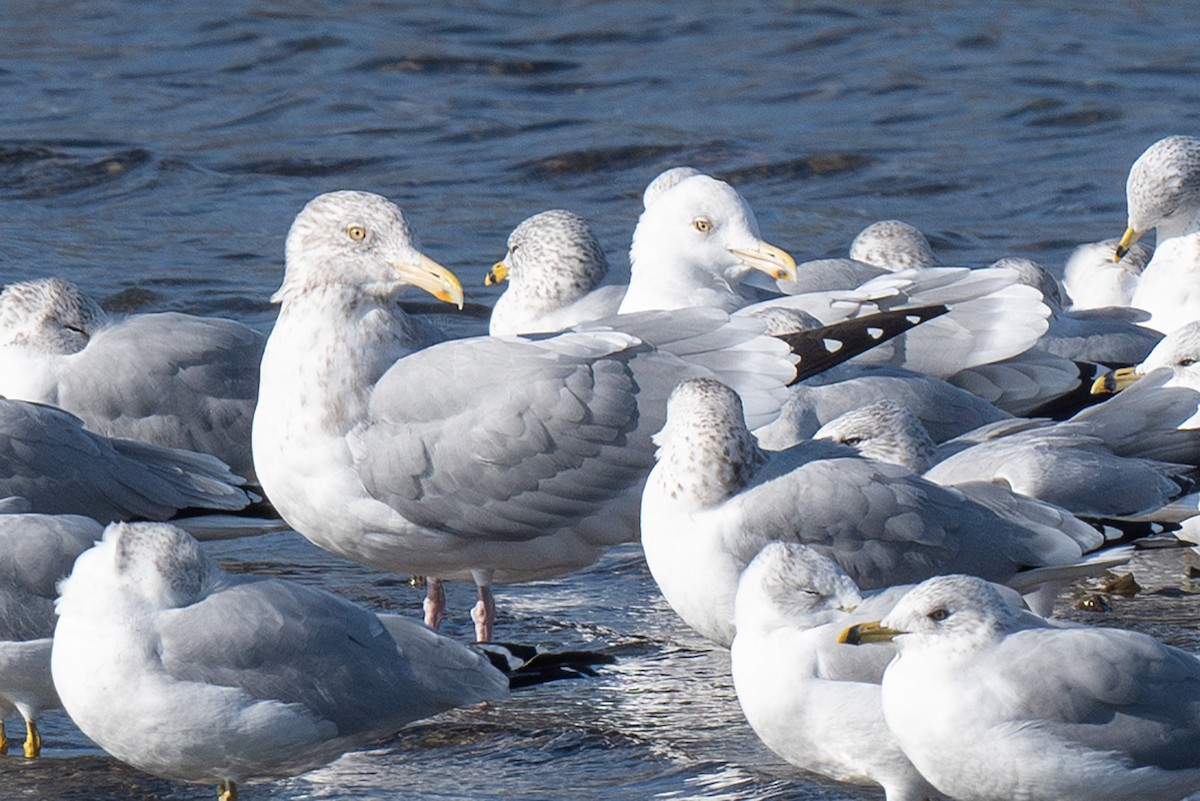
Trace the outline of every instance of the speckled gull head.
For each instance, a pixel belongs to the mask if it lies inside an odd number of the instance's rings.
[[[795,280],[795,262],[788,253],[761,240],[755,215],[746,200],[729,184],[700,173],[683,179],[659,195],[643,212],[634,233],[630,259],[634,265],[655,261],[656,255],[673,254],[679,262],[694,265],[720,275],[732,286],[738,285],[752,270],[759,270],[776,279]]]
[[[78,352],[87,345],[91,337],[106,322],[106,314],[95,301],[88,297],[73,283],[59,278],[43,278],[9,284],[0,293],[0,346],[26,346],[46,353],[67,354]]]
[[[485,285],[497,284],[506,280],[522,293],[546,300],[548,309],[571,303],[595,287],[607,275],[608,265],[602,246],[583,217],[566,210],[549,210],[531,216],[518,225],[508,237],[506,256],[494,265],[485,279]]]
[[[814,627],[849,613],[863,601],[858,587],[833,560],[800,543],[772,542],[763,547],[741,574],[735,607],[739,630],[745,628],[750,620],[760,627],[792,627],[802,624],[806,627]],[[740,622],[744,616],[747,623]]]
[[[1134,243],[1149,230],[1158,228],[1159,241],[1185,233],[1196,225],[1200,209],[1200,139],[1186,136],[1168,136],[1152,145],[1131,166],[1126,185],[1128,227],[1115,250],[1114,260],[1120,260]]]
[[[885,398],[847,412],[827,422],[813,435],[813,439],[826,439],[852,447],[865,458],[903,466],[916,473],[921,474],[935,462],[936,446],[924,425],[912,410],[890,398]]]
[[[395,296],[410,285],[425,290],[439,299],[463,307],[463,295],[460,283],[452,273],[420,252],[415,235],[400,208],[383,196],[361,191],[336,191],[317,196],[302,209],[291,226],[285,246],[286,264],[284,282],[271,301],[286,304],[291,298],[315,290],[337,287],[348,292],[382,298]]]
[[[860,624],[847,629],[841,636],[842,641],[856,643],[894,640],[901,651],[908,645],[964,650],[994,642],[1018,626],[1022,616],[1017,608],[1007,603],[991,583],[977,577],[962,575],[945,575],[926,580],[907,593],[881,621]]]
[[[185,607],[207,594],[221,582],[221,572],[192,537],[174,526],[163,523],[115,523],[106,528],[101,543],[80,556],[71,574],[62,584],[58,610],[63,613],[62,604],[89,602],[95,593],[66,593],[70,584],[105,587],[125,602],[158,610]]]
[[[849,253],[850,258],[893,272],[905,269],[921,269],[936,266],[938,262],[925,235],[916,227],[898,220],[884,220],[872,224],[863,229],[852,242]]]

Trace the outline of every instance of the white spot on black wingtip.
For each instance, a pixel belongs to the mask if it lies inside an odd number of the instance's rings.
[[[871,327],[867,329],[867,334],[873,339],[878,340],[883,337],[885,332],[882,328]]]
[[[911,325],[916,325],[922,322],[923,318],[919,315],[906,315],[905,320]]]
[[[844,345],[843,341],[831,339],[823,339],[822,341],[824,346],[829,353],[837,353]]]

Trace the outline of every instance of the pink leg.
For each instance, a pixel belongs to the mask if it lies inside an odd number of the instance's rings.
[[[471,615],[472,619],[475,623],[477,642],[491,642],[493,636],[496,612],[494,595],[489,585],[478,585],[479,600],[472,610]]]
[[[445,615],[446,599],[444,587],[441,580],[431,577],[427,577],[427,596],[423,603],[425,625],[435,630],[439,627]]]

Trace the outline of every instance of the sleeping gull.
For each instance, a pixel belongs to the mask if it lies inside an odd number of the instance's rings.
[[[238,511],[252,501],[226,465],[213,456],[117,438],[108,438],[85,430],[81,420],[55,407],[0,398],[0,496],[25,498],[31,511],[54,514],[80,514],[102,521],[141,519],[166,519],[184,510]]]
[[[1114,238],[1097,242],[1082,244],[1075,248],[1065,265],[1062,282],[1068,296],[1071,309],[1079,310],[1112,307],[1129,307],[1138,282],[1145,267],[1152,255],[1151,249],[1141,242],[1135,243],[1119,261],[1114,262],[1113,254],[1119,240]]]
[[[42,739],[37,726],[39,713],[61,707],[51,676],[51,643],[55,625],[54,602],[57,596],[57,583],[69,574],[76,558],[100,538],[104,527],[89,518],[70,515],[0,514],[0,714],[19,713],[27,726],[23,752],[28,759],[36,757],[41,753]],[[7,753],[8,742],[0,722],[0,753]]]
[[[253,442],[258,477],[275,508],[297,531],[325,549],[379,568],[432,577],[426,615],[432,626],[439,622],[444,606],[440,579],[472,580],[481,594],[473,613],[479,640],[490,640],[495,613],[491,584],[524,581],[564,574],[592,563],[611,545],[636,538],[641,486],[654,461],[651,434],[662,424],[667,396],[677,382],[691,375],[717,375],[738,384],[747,395],[746,411],[756,427],[775,417],[795,370],[782,341],[763,335],[760,321],[734,321],[711,309],[619,316],[549,338],[479,337],[415,349],[409,319],[394,303],[395,295],[414,285],[457,304],[463,299],[457,278],[419,252],[402,211],[384,197],[362,192],[336,192],[317,197],[299,213],[287,238],[285,282],[274,297],[282,309],[265,351]]]
[[[250,430],[258,383],[257,372],[265,339],[260,333],[235,321],[169,312],[111,317],[72,283],[57,277],[8,284],[0,294],[0,396],[58,406],[82,419],[89,430],[105,436],[136,439],[164,446],[212,454],[228,464],[235,473],[252,480]]]
[[[550,210],[529,217],[510,233],[505,257],[489,271],[485,283],[489,285],[507,281],[508,285],[493,307],[489,324],[490,335],[501,335],[559,331],[580,323],[615,314],[626,289],[623,285],[599,285],[608,272],[608,264],[602,247],[586,221],[566,210]]]
[[[942,576],[920,584],[878,623],[860,624],[845,631],[847,643],[893,640],[899,652],[882,679],[884,717],[905,754],[939,791],[962,801],[997,801],[1018,798],[1042,798],[1063,801],[1175,801],[1200,788],[1200,661],[1192,654],[1164,644],[1142,633],[1109,628],[1061,627],[1007,605],[989,584],[971,576]]]
[[[781,452],[763,452],[744,423],[737,394],[712,378],[682,381],[669,400],[666,425],[655,437],[657,462],[644,487],[641,518],[642,543],[648,566],[665,598],[689,627],[717,643],[728,644],[733,636],[733,605],[738,575],[759,550],[771,541],[802,542],[831,557],[864,589],[914,581],[945,572],[972,572],[997,581],[1008,581],[1025,568],[1073,563],[1103,542],[1098,532],[1066,515],[1050,523],[1019,519],[1019,509],[1003,515],[899,467],[863,459],[843,445],[812,441]]]
[[[935,793],[904,754],[883,720],[880,681],[895,651],[887,644],[854,648],[836,641],[846,626],[882,617],[906,590],[884,590],[880,596],[865,602],[856,585],[833,561],[798,543],[769,543],[747,566],[739,581],[735,604],[736,633],[731,646],[731,671],[739,703],[754,732],[771,750],[795,766],[844,782],[883,785],[887,801],[923,801]]]
[[[392,619],[387,627],[371,612],[323,591],[280,579],[225,574],[184,531],[166,523],[111,524],[98,545],[81,555],[61,588],[51,661],[54,681],[66,712],[89,738],[120,760],[152,774],[186,782],[217,783],[221,801],[237,799],[237,785],[250,780],[295,775],[331,761],[343,753],[393,735],[405,724],[451,708],[507,696],[508,679],[482,655],[431,631],[418,622]]]

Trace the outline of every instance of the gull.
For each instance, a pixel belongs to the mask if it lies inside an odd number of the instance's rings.
[[[1009,257],[997,261],[991,266],[1015,269],[1024,283],[1042,292],[1044,302],[1051,311],[1048,329],[1036,345],[1049,353],[1077,361],[1125,365],[1136,363],[1144,359],[1162,337],[1161,333],[1137,324],[1145,315],[1128,308],[1087,309],[1066,309],[1058,283],[1041,264],[1028,259]]]
[[[905,467],[931,481],[971,494],[985,488],[990,493],[1013,493],[1047,502],[1078,516],[1097,519],[1146,518],[1184,495],[1191,488],[1190,466],[1118,454],[1091,427],[1077,422],[1006,421],[990,424],[936,446],[919,419],[907,408],[890,400],[880,400],[848,412],[824,425],[813,437],[851,446],[864,457]]]
[[[218,784],[219,799],[236,801],[238,785],[251,780],[291,776],[330,762],[345,752],[391,736],[408,723],[448,709],[507,696],[509,680],[483,656],[412,621],[393,619],[386,625],[372,613],[324,591],[280,579],[224,573],[186,532],[165,523],[111,524],[98,544],[81,555],[61,587],[51,659],[52,675],[64,708],[85,734],[114,757],[148,773],[178,781]]]
[[[1151,229],[1156,231],[1155,253],[1144,269],[1131,299],[1132,306],[1149,312],[1148,326],[1165,334],[1200,317],[1200,139],[1177,135],[1164,138],[1150,146],[1131,166],[1126,185],[1128,225],[1114,252],[1114,260],[1120,261],[1132,245]]]
[[[667,396],[677,382],[691,375],[718,375],[741,386],[754,428],[774,418],[796,372],[785,343],[762,334],[762,322],[738,320],[711,309],[618,316],[548,337],[476,337],[421,348],[394,297],[413,285],[453,303],[462,303],[459,280],[419,251],[403,212],[383,196],[345,190],[316,197],[298,215],[287,237],[285,281],[273,298],[282,308],[265,350],[252,438],[257,474],[272,504],[296,531],[330,551],[378,568],[432,577],[425,619],[435,627],[444,611],[443,579],[473,580],[481,596],[472,613],[479,640],[490,640],[496,615],[492,585],[559,576],[593,563],[610,545],[635,539],[641,487],[653,463],[652,432],[662,425]]]
[[[492,267],[484,282],[489,285],[508,281],[508,286],[493,306],[488,332],[494,336],[559,331],[581,323],[615,314],[626,290],[623,285],[599,285],[608,272],[608,263],[601,245],[585,219],[565,210],[550,210],[529,217],[514,229],[508,239],[506,256]]]
[[[797,266],[795,279],[777,283],[776,290],[792,295],[833,290],[850,290],[880,276],[906,269],[918,269],[939,266],[925,235],[909,224],[895,220],[885,220],[868,225],[852,241],[848,258],[824,258],[805,261]]]
[[[774,752],[795,766],[844,782],[882,785],[888,801],[922,801],[936,794],[904,754],[884,722],[880,684],[885,668],[896,652],[888,643],[858,648],[836,642],[839,634],[848,626],[882,617],[908,588],[887,589],[865,600],[855,583],[832,561],[800,543],[769,543],[755,556],[740,577],[735,602],[736,633],[731,644],[731,670],[737,697],[747,720],[760,739]]]
[[[1114,238],[1077,246],[1065,264],[1062,282],[1073,310],[1130,307],[1133,295],[1143,271],[1152,256],[1152,250],[1143,243],[1134,243],[1119,261],[1113,261],[1113,254],[1120,240]]]
[[[24,498],[30,511],[52,514],[80,514],[102,521],[137,519],[166,519],[184,510],[237,511],[249,506],[251,498],[225,464],[213,456],[159,446],[139,441],[105,437],[86,430],[80,419],[55,407],[0,398],[0,497]]]
[[[879,623],[862,623],[845,631],[845,642],[893,641],[898,652],[881,681],[883,710],[887,725],[920,773],[941,792],[963,801],[1034,798],[1064,801],[1123,801],[1131,798],[1176,801],[1200,788],[1200,667],[1196,656],[1140,633],[1110,628],[1061,627],[1011,607],[987,583],[968,575],[931,578],[907,594]]]
[[[36,724],[40,712],[62,708],[51,677],[51,644],[55,625],[54,602],[57,596],[57,582],[69,574],[76,558],[100,538],[104,527],[90,518],[70,515],[0,514],[0,712],[5,716],[19,712],[25,723],[24,755],[30,759],[40,755],[43,740]],[[0,753],[7,753],[8,741],[0,723]]]
[[[972,572],[1003,583],[1029,567],[1070,564],[1103,542],[1099,533],[1065,514],[1048,523],[1022,517],[1018,509],[1002,515],[956,491],[925,480],[903,468],[863,459],[847,447],[827,442],[809,442],[781,452],[766,452],[758,446],[744,421],[737,393],[716,380],[702,378],[683,381],[668,400],[667,422],[655,437],[657,462],[645,484],[641,510],[642,545],[649,568],[666,600],[689,626],[708,639],[727,645],[733,637],[733,604],[738,576],[757,552],[770,541],[802,542],[832,558],[864,589],[913,581],[944,572]]]
[[[940,304],[950,307],[950,313],[920,326],[887,347],[871,351],[874,362],[883,359],[942,378],[968,367],[1010,357],[1028,349],[1045,330],[1048,311],[1033,288],[1017,285],[1014,271],[937,267],[884,274],[853,289],[785,295],[757,302],[744,285],[748,275],[757,270],[776,280],[782,289],[799,276],[792,257],[761,239],[751,207],[733,187],[708,175],[693,175],[668,188],[644,210],[635,229],[631,250],[631,279],[620,312],[707,307],[745,314],[768,305],[804,310],[827,324],[867,314],[910,306]]]
[[[89,430],[105,436],[135,439],[159,445],[215,455],[243,477],[253,479],[250,449],[250,430],[257,388],[257,372],[264,341],[262,334],[236,321],[169,312],[123,316],[111,316],[74,284],[58,277],[10,283],[0,293],[0,396],[58,406],[82,419]]]
[[[884,220],[869,225],[860,232],[851,243],[849,254],[850,259],[866,263],[891,272],[909,269],[920,269],[938,266],[938,261],[925,235],[916,226],[897,220]]]

